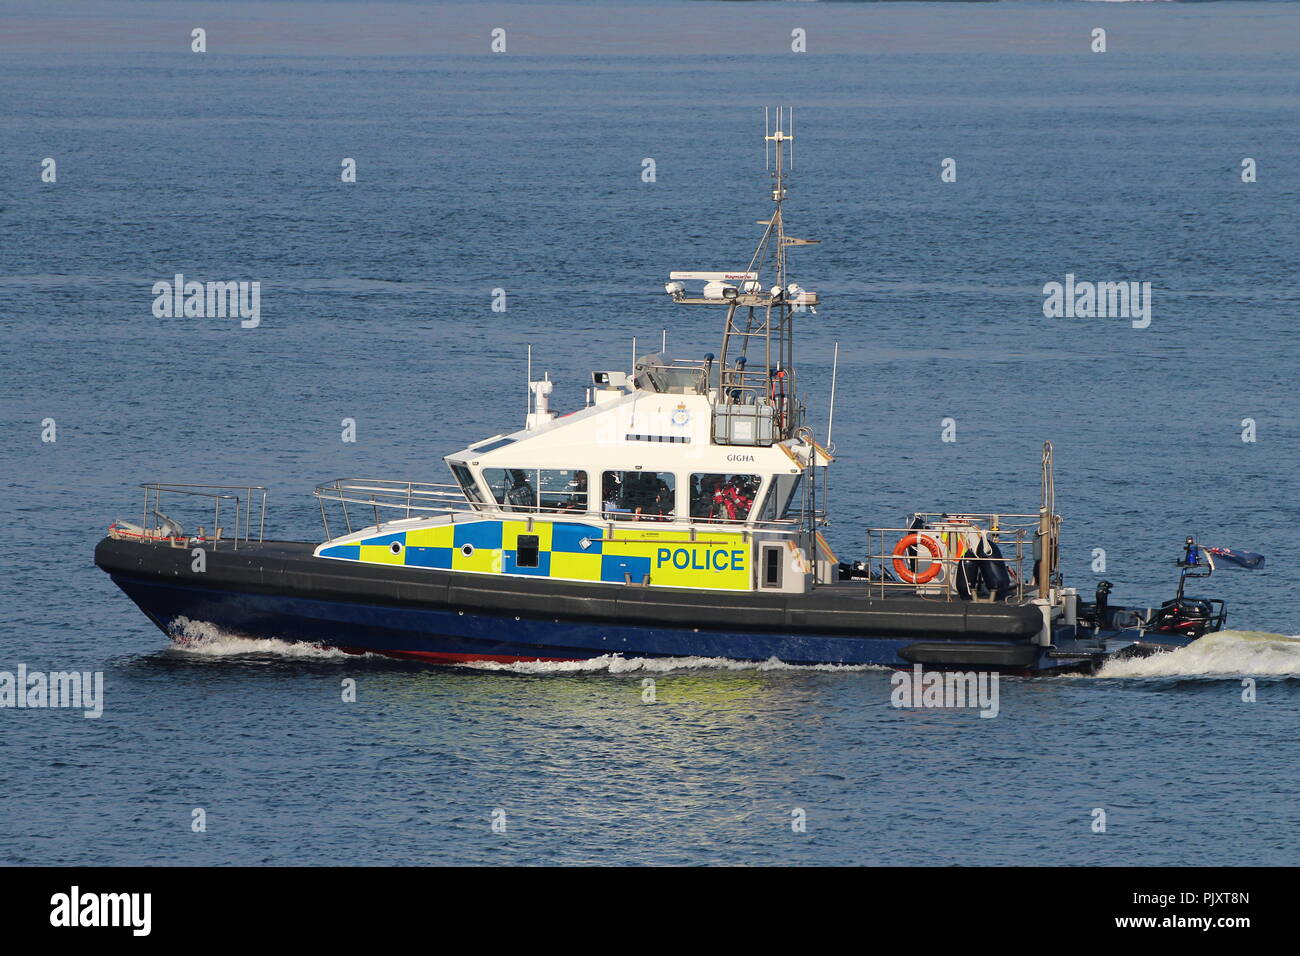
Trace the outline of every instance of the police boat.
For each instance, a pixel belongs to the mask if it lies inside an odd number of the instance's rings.
[[[919,512],[898,527],[869,529],[867,554],[842,563],[823,537],[825,480],[835,459],[806,422],[793,355],[796,319],[821,301],[788,276],[790,248],[815,242],[787,237],[783,212],[792,137],[781,113],[767,132],[773,209],[746,269],[671,273],[665,289],[676,304],[717,309],[725,316],[719,353],[682,361],[660,352],[635,358],[631,369],[593,371],[585,406],[561,417],[549,408],[550,379],[531,380],[525,428],[475,442],[445,458],[453,484],[357,478],[328,481],[314,489],[325,532],[321,543],[266,539],[266,488],[146,482],[140,522],[115,521],[95,549],[95,561],[160,629],[181,641],[199,621],[232,636],[275,639],[433,663],[554,661],[659,657],[1035,672],[1092,669],[1109,657],[1170,650],[1225,626],[1224,602],[1184,595],[1186,580],[1213,572],[1213,554],[1187,541],[1177,596],[1157,609],[1111,606],[1108,583],[1087,603],[1062,582],[1051,443],[1042,448],[1039,508],[1016,514],[946,511]],[[167,513],[196,502],[211,525],[189,534]]]

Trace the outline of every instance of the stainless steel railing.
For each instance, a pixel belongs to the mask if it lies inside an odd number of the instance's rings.
[[[318,501],[327,540],[331,538],[326,502],[334,502],[340,506],[347,534],[355,531],[348,504],[370,509],[376,527],[385,523],[384,515],[398,510],[405,519],[427,515],[450,515],[453,521],[460,515],[478,512],[478,508],[466,498],[461,488],[456,484],[403,481],[371,478],[339,478],[317,485],[312,494]],[[390,516],[386,520],[400,520]]]
[[[1002,564],[1010,579],[1003,600],[1025,601],[1037,556],[1034,545],[1040,518],[1039,514],[923,512],[912,515],[926,524],[922,527],[869,528],[865,585],[884,598],[889,593],[908,592],[940,600],[964,599],[959,577],[963,565],[979,567],[990,564]],[[925,535],[937,544],[941,553],[936,556],[923,546],[910,548],[898,554],[898,543],[910,534]],[[997,545],[1001,557],[977,555],[971,545],[974,539]],[[971,600],[997,600],[995,593],[982,594],[978,583],[967,591]],[[904,580],[903,571],[919,579],[915,581]],[[937,564],[939,571],[929,574]],[[1026,577],[1026,562],[1031,574]]]
[[[199,543],[217,549],[223,540],[229,542],[233,550],[238,550],[240,542],[248,543],[252,541],[254,499],[260,499],[257,515],[257,542],[263,541],[266,512],[267,487],[214,484],[146,482],[139,485],[143,490],[142,522],[139,526],[118,520],[108,529],[111,537],[151,544],[167,544],[174,547],[184,547]],[[164,495],[211,499],[212,505],[212,532],[200,525],[193,534],[187,533],[181,523],[163,511]],[[233,519],[233,534],[227,535],[222,522],[223,503]]]

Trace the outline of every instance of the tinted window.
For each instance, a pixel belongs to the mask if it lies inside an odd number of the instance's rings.
[[[499,505],[524,510],[534,510],[537,506],[536,469],[516,469],[484,468],[483,476],[493,497]]]
[[[543,511],[571,511],[586,512],[588,507],[587,476],[586,471],[551,469],[540,469],[538,473],[538,486],[540,498],[540,506]]]
[[[623,471],[621,472],[604,472],[602,484],[603,510],[608,517],[620,520],[666,520],[675,513],[675,475],[666,472]]]
[[[780,520],[798,518],[802,512],[802,497],[798,494],[802,480],[802,474],[786,474],[774,476],[766,496],[761,512],[761,520]]]
[[[585,471],[569,469],[542,469],[491,468],[483,470],[483,475],[496,502],[504,507],[521,510],[564,511],[586,512],[587,508],[587,476]]]
[[[690,514],[692,518],[742,521],[748,518],[761,482],[761,476],[749,474],[698,473],[691,475]]]
[[[483,503],[483,498],[470,470],[462,464],[453,463],[450,467],[457,482],[468,500],[472,503],[479,504]]]

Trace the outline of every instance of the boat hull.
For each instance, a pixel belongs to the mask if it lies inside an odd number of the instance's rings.
[[[916,600],[871,600],[861,585],[820,588],[808,595],[689,593],[674,589],[572,584],[558,589],[553,582],[520,581],[497,576],[365,566],[311,556],[311,545],[286,542],[204,551],[204,571],[194,571],[191,550],[105,539],[96,548],[96,561],[161,630],[175,637],[187,621],[208,623],[231,635],[287,640],[433,662],[583,660],[613,655],[627,657],[698,657],[811,664],[972,667],[1015,671],[1034,670],[1043,663],[1036,642],[1038,611],[1032,608]]]

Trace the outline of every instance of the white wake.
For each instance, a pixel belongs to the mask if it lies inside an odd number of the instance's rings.
[[[179,617],[172,624],[172,637],[175,649],[182,653],[213,657],[226,657],[260,655],[288,658],[309,659],[355,659],[357,655],[351,655],[333,648],[274,639],[251,638],[231,634],[209,623]]]
[[[1300,635],[1288,636],[1264,632],[1225,630],[1202,638],[1183,648],[1138,659],[1108,661],[1095,676],[1101,678],[1203,676],[1300,676]]]
[[[773,658],[763,661],[745,661],[715,657],[624,658],[617,655],[607,655],[583,661],[537,661],[510,663],[488,662],[469,662],[455,666],[471,669],[501,671],[530,674],[599,673],[619,674],[636,672],[657,673],[686,670],[769,671],[839,671],[843,672],[891,669],[880,665],[790,664]]]

